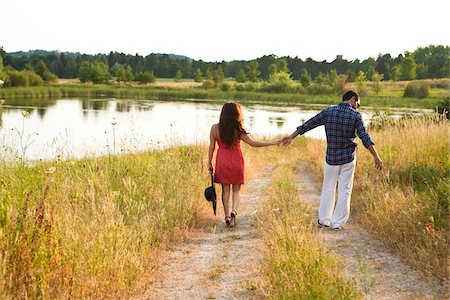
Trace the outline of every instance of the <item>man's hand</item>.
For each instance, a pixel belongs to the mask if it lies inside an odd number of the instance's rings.
[[[281,143],[285,146],[289,145],[292,141],[292,138],[289,136],[285,137],[283,137],[281,141]]]
[[[378,170],[381,170],[383,165],[383,164],[382,160],[378,157],[375,157],[374,160],[375,164],[375,168]]]

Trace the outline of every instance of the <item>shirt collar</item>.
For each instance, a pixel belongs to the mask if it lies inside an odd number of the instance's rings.
[[[356,110],[347,102],[341,102],[340,101],[339,106],[344,107],[350,107],[352,110],[356,111],[358,110]]]

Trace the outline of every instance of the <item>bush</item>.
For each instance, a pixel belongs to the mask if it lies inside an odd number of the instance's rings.
[[[214,81],[210,79],[208,79],[203,82],[202,87],[206,89],[212,89],[216,87],[216,85]]]
[[[249,82],[245,83],[239,83],[235,85],[236,92],[237,91],[243,91],[250,92],[254,92],[260,89],[261,89],[261,84],[257,83]]]
[[[12,87],[23,86],[23,87],[43,85],[44,82],[42,78],[37,74],[33,71],[29,70],[20,71],[14,70],[7,70],[6,75],[5,86]]]
[[[271,93],[290,93],[298,91],[299,85],[291,78],[289,73],[280,71],[275,73],[270,76],[269,83],[263,87],[263,91]]]
[[[308,94],[314,95],[333,94],[335,93],[335,91],[334,87],[324,84],[320,84],[314,83],[307,87],[305,87],[305,92]]]
[[[424,83],[420,83],[410,82],[407,86],[404,91],[403,97],[421,98],[425,98],[429,96],[429,89],[428,85]]]
[[[135,77],[136,79],[140,84],[153,83],[156,81],[153,71],[146,71],[142,72],[139,72]]]
[[[225,82],[224,81],[221,85],[221,90],[226,92],[234,90],[233,89],[233,85],[229,83]]]

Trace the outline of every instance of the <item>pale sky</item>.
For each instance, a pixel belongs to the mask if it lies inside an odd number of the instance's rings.
[[[432,44],[450,46],[449,19],[450,0],[411,1],[405,0],[308,0],[260,0],[256,1],[242,0],[79,0],[0,0],[0,45],[6,52],[25,51],[37,49],[77,52],[88,54],[107,53],[114,51],[145,56],[151,53],[165,53],[184,55],[197,60],[212,61],[250,60],[266,55],[298,57],[304,60],[309,57],[317,61],[327,60],[331,62],[338,54],[349,60],[369,58],[388,53],[395,57],[402,53]]]

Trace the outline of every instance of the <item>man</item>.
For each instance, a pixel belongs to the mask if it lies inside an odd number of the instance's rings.
[[[327,141],[326,159],[324,170],[324,177],[320,205],[318,213],[318,224],[323,227],[331,227],[336,230],[342,229],[348,219],[350,211],[350,203],[356,160],[355,152],[357,144],[355,143],[356,133],[363,143],[373,156],[376,169],[381,170],[382,166],[382,161],[379,156],[369,135],[366,131],[361,115],[357,110],[360,105],[360,97],[355,91],[348,91],[343,95],[341,103],[336,106],[326,108],[299,127],[289,136],[283,138],[281,142],[285,145],[289,145],[297,135],[301,135],[310,130],[321,125],[325,126]],[[336,184],[338,184],[338,198],[334,209]]]

